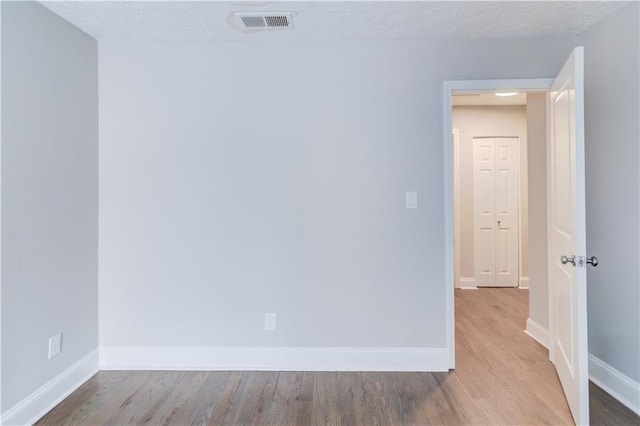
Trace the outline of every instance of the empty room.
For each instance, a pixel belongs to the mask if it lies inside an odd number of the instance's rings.
[[[640,424],[640,3],[633,1],[476,2],[455,1],[1,1],[0,218],[0,425],[204,425],[287,424],[414,425]]]

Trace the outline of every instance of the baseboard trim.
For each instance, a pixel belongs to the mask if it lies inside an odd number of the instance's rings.
[[[99,354],[97,348],[72,365],[50,381],[44,385],[10,409],[0,418],[0,425],[18,425],[33,424],[65,398],[98,372],[99,364]]]
[[[519,277],[519,288],[522,289],[529,289],[530,280],[529,277],[524,276],[520,276],[522,277]]]
[[[461,277],[458,284],[458,288],[465,289],[477,289],[476,279],[473,277]]]
[[[640,384],[619,371],[592,354],[589,354],[589,372],[590,380],[631,410],[640,416]]]
[[[526,329],[524,332],[543,346],[548,349],[549,347],[549,334],[548,329],[530,318],[528,318],[526,322]]]
[[[100,349],[100,370],[160,370],[249,371],[383,371],[440,372],[449,370],[449,354],[447,348],[354,348],[292,347],[110,347]]]

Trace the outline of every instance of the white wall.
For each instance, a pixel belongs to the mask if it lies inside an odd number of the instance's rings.
[[[639,51],[639,4],[634,2],[582,35],[580,42],[585,46],[585,78],[587,242],[588,256],[597,255],[601,263],[598,267],[588,269],[589,351],[594,355],[636,382],[640,382],[640,324],[639,179],[639,145],[640,135],[638,118],[640,114],[639,99]]]
[[[557,73],[572,48],[572,37],[526,40],[267,43],[100,43],[100,345],[105,348],[186,346],[193,347],[242,346],[445,347],[445,304],[443,220],[442,81],[453,79],[550,77]],[[278,330],[269,334],[262,331],[264,312],[278,313]],[[419,193],[419,209],[406,211],[403,198],[409,189]]]
[[[547,141],[546,112],[546,101],[547,95],[543,93],[528,93],[526,112],[527,116],[528,162],[528,188],[529,202],[528,206],[529,230],[529,278],[530,282],[529,303],[529,318],[544,328],[548,328],[548,295],[547,252],[547,189],[546,147]]]
[[[97,188],[97,136],[97,46],[94,40],[38,4],[31,2],[2,2],[2,299],[1,303],[2,329],[2,406],[4,415],[24,398],[30,395],[96,348],[98,343],[97,306]],[[47,359],[48,337],[63,332],[62,353],[51,360]],[[25,418],[13,416],[7,424],[22,423]]]
[[[519,240],[521,261],[519,267],[520,277],[528,277],[528,209],[527,168],[527,115],[525,106],[454,106],[452,112],[452,127],[459,129],[460,141],[459,159],[460,171],[460,239],[461,249],[460,270],[461,278],[473,278],[475,273],[474,268],[474,222],[473,137],[494,136],[519,137],[520,165],[520,198],[521,220],[519,224],[521,236]]]

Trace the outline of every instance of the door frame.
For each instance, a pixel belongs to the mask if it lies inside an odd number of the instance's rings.
[[[460,148],[459,139],[459,129],[452,129],[452,155],[453,173],[452,177],[453,187],[453,218],[454,222],[453,231],[454,259],[454,286],[462,286],[460,281],[461,275],[460,261],[461,255],[460,238],[460,205],[459,201],[460,195],[460,188],[459,183],[460,179],[459,172],[459,152]]]
[[[451,80],[443,82],[443,132],[444,136],[443,145],[444,174],[443,178],[444,186],[444,196],[445,270],[445,279],[446,335],[447,350],[449,359],[449,369],[455,369],[455,317],[454,296],[455,292],[454,273],[454,249],[453,240],[454,236],[453,215],[454,210],[453,165],[452,116],[452,94],[469,94],[502,91],[548,92],[554,80],[553,78],[539,78],[537,79],[503,79],[481,80]]]

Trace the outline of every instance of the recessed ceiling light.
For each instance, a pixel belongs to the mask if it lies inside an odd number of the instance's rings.
[[[495,93],[496,96],[507,97],[514,96],[518,94],[520,92],[498,92],[500,93]]]

